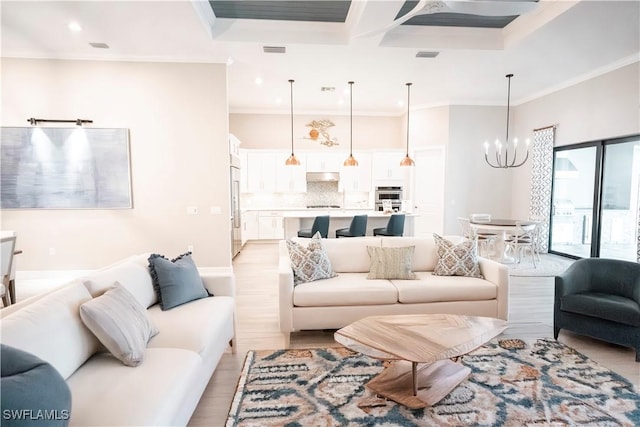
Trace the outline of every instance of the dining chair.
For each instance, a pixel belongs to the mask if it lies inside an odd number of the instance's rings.
[[[378,228],[374,228],[373,233],[374,236],[380,235],[385,236],[402,236],[404,231],[405,214],[392,214],[389,219],[386,227]]]
[[[16,235],[12,236],[5,236],[0,239],[0,251],[1,255],[0,272],[2,277],[2,281],[0,289],[0,293],[2,297],[3,305],[5,307],[12,304],[11,296],[9,291],[13,259],[16,241]]]
[[[529,216],[529,221],[537,223],[535,229],[532,235],[533,241],[533,246],[534,252],[538,261],[541,261],[540,255],[542,247],[541,239],[543,238],[541,234],[543,229],[542,225],[543,225],[547,218],[540,216],[534,215]]]
[[[516,221],[516,225],[513,234],[505,240],[506,250],[507,252],[512,251],[517,264],[519,264],[527,251],[529,251],[534,268],[537,268],[536,263],[536,256],[534,246],[534,236],[537,225],[524,227],[521,221]]]
[[[368,219],[368,215],[357,215],[352,218],[350,226],[351,227],[338,229],[336,231],[336,238],[343,237],[361,237],[366,235],[366,228]]]
[[[493,246],[495,239],[490,234],[489,236],[476,232],[470,225],[470,218],[458,217],[457,219],[461,228],[462,234],[463,237],[471,240],[475,240],[477,244],[479,254],[482,254],[482,256],[487,256],[493,253]],[[493,236],[498,237],[494,232]]]
[[[499,238],[498,234],[490,230],[484,229],[476,229],[475,232],[479,239],[486,240],[485,246],[488,254],[493,252],[496,240]],[[483,213],[475,213],[470,215],[470,220],[473,222],[491,221],[491,214]]]
[[[323,215],[321,216],[316,216],[312,225],[311,229],[302,229],[298,231],[298,237],[303,237],[310,238],[314,236],[316,232],[320,232],[322,238],[328,238],[328,232],[330,219],[330,215]]]

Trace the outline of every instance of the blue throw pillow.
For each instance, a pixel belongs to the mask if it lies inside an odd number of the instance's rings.
[[[150,273],[159,301],[162,310],[167,310],[182,304],[198,299],[206,297],[210,295],[204,286],[202,280],[195,264],[191,256],[191,252],[187,252],[172,260],[170,260],[159,254],[153,254],[148,257]]]
[[[1,373],[0,384],[0,409],[1,423],[2,427],[23,426],[45,426],[49,427],[68,426],[71,413],[71,392],[65,380],[53,366],[32,354],[0,343],[0,369]]]

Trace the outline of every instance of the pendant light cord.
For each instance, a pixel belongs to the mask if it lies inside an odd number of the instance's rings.
[[[352,142],[353,136],[352,138],[353,132],[353,127],[352,123],[353,119],[353,114],[352,109],[353,111],[352,104],[352,87],[354,83],[353,81],[349,81],[348,83],[350,86],[350,158],[352,155]]]
[[[410,103],[410,88],[412,84],[413,83],[406,83],[407,87],[407,135],[406,154],[408,158],[409,140],[409,131]]]
[[[506,131],[505,148],[509,141],[509,125],[510,105],[510,81],[513,76],[513,74],[507,74],[506,76],[508,79],[508,91],[507,110],[507,114],[506,119],[507,117],[506,129]]]
[[[295,80],[291,79],[289,80],[290,84],[290,98],[291,120],[291,155],[294,156],[294,131],[293,110],[293,85],[294,81]]]

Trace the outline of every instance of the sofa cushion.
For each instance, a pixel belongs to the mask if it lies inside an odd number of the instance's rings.
[[[381,246],[381,237],[376,237],[366,236],[364,237],[359,237],[335,239],[323,239],[323,245],[328,254],[334,272],[339,273],[365,273],[369,271],[370,263],[370,258],[367,250],[367,246]]]
[[[79,312],[80,306],[91,299],[89,292],[81,281],[75,281],[48,294],[43,298],[3,318],[0,327],[2,343],[18,348],[34,355],[48,362],[56,368],[63,378],[67,378],[94,353],[100,348],[100,343],[82,321]]]
[[[413,271],[433,271],[437,263],[438,259],[435,242],[433,238],[423,238],[411,237],[386,237],[382,239],[382,247],[393,247],[414,246],[413,265]]]
[[[371,259],[370,270],[367,276],[368,279],[397,279],[412,280],[416,278],[415,274],[412,271],[412,260],[415,247],[413,246],[387,248],[372,246],[368,246],[367,249]]]
[[[145,362],[133,369],[122,364],[109,353],[98,353],[67,380],[71,390],[73,406],[70,426],[161,426],[176,425],[176,414],[181,414],[185,396],[189,395],[194,384],[198,383],[197,375],[202,375],[201,365],[203,360],[195,353],[187,350],[172,348],[148,348],[145,353]]]
[[[333,271],[331,262],[323,246],[320,232],[317,232],[309,241],[307,245],[290,240],[285,241],[291,263],[291,265],[294,275],[294,285],[335,277],[336,275]]]
[[[477,277],[482,278],[478,262],[477,253],[477,241],[467,239],[460,243],[454,243],[436,234],[433,235],[437,247],[438,261],[434,270],[434,275],[447,276],[456,276]]]
[[[157,294],[160,306],[164,310],[168,310],[179,305],[201,298],[209,297],[209,294],[205,288],[196,265],[191,256],[191,252],[188,252],[170,260],[159,254],[151,254],[148,259],[150,272],[153,284]]]
[[[361,305],[394,304],[399,300],[396,288],[387,280],[367,280],[367,273],[341,273],[337,277],[319,282],[304,283],[294,287],[293,302],[294,306],[338,306]],[[348,238],[352,240],[357,238]]]
[[[430,272],[415,272],[419,280],[411,281],[391,280],[391,283],[397,288],[399,301],[406,304],[435,302],[458,301],[492,300],[497,298],[497,288],[495,284],[483,279],[470,277],[450,276],[438,276],[434,275]]]
[[[149,340],[159,332],[147,315],[147,309],[143,307],[129,291],[116,282],[113,287],[99,297],[93,299],[82,304],[80,308],[80,316],[85,324],[108,350],[125,365],[134,367],[142,363],[145,349]]]
[[[584,292],[563,296],[561,299],[560,310],[608,320],[636,327],[640,327],[640,308],[637,302],[631,299],[616,295],[593,292]]]
[[[0,370],[2,378],[0,380],[0,409],[2,413],[2,427],[33,425],[38,425],[51,427],[68,426],[71,408],[71,395],[68,385],[55,368],[41,359],[31,354],[0,343]],[[43,411],[54,416],[50,419],[32,420],[28,421],[15,417],[5,417],[5,411],[30,411],[34,415]]]
[[[233,323],[234,301],[232,297],[219,296],[210,298],[199,299],[177,307],[171,310],[163,311],[158,305],[151,307],[148,311],[149,316],[154,324],[162,331],[148,343],[148,348],[158,348],[165,347],[186,349],[202,355],[206,353],[209,346],[216,345],[219,339],[225,340],[228,334],[227,329],[233,330]]]
[[[147,254],[134,255],[112,265],[99,270],[81,279],[93,297],[99,296],[112,287],[114,282],[117,281],[133,295],[146,308],[158,302],[157,296],[154,290],[153,285],[148,267]]]

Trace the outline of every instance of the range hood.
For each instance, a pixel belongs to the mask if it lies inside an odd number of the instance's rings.
[[[307,172],[306,177],[307,182],[338,182],[340,177],[339,172]]]

